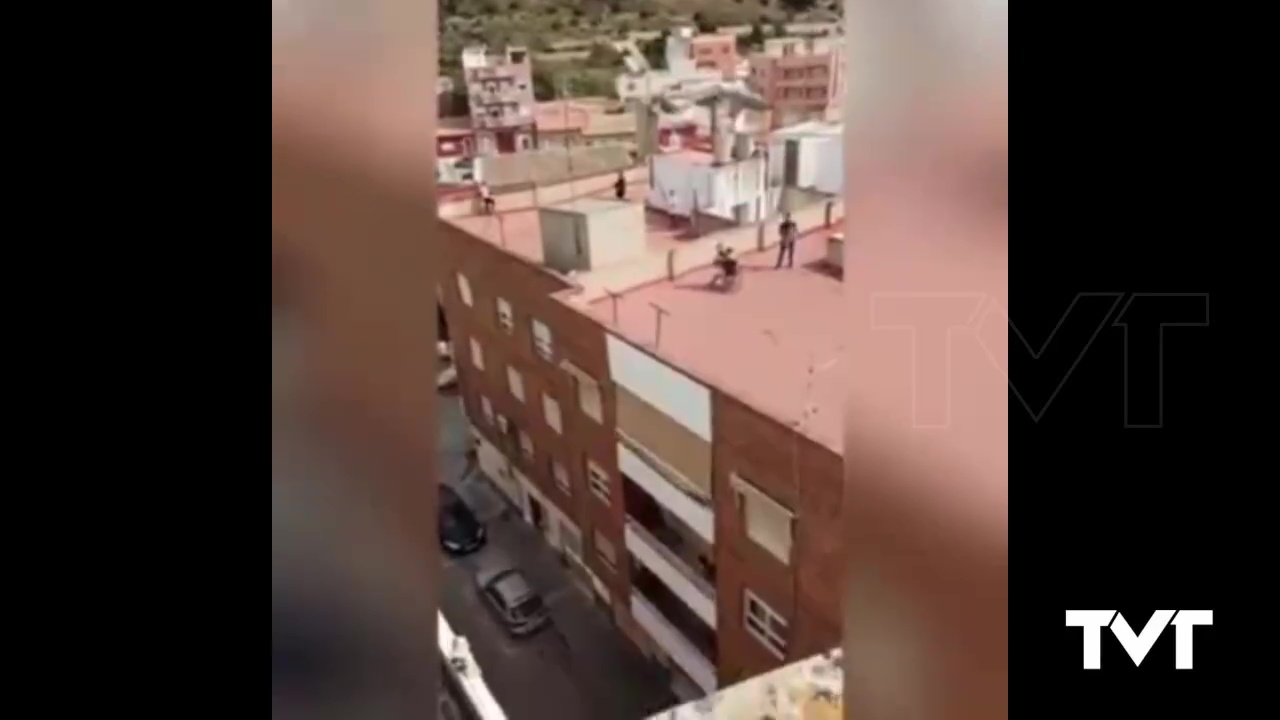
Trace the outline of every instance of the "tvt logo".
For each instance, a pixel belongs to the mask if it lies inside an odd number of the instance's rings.
[[[1067,610],[1066,615],[1066,626],[1083,628],[1083,669],[1101,669],[1101,629],[1108,626],[1138,667],[1169,624],[1175,626],[1175,669],[1193,669],[1193,631],[1196,626],[1212,626],[1214,614],[1209,610],[1156,610],[1139,635],[1135,633],[1122,615],[1115,610]]]

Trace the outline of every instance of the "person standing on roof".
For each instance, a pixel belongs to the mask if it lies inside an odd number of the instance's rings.
[[[627,183],[623,172],[619,172],[616,180],[614,184],[615,196],[617,200],[626,200],[626,195]]]
[[[480,182],[479,189],[482,205],[483,213],[487,215],[495,212],[495,201],[487,184]]]
[[[781,269],[785,257],[788,269],[793,267],[795,245],[797,237],[797,227],[789,212],[784,215],[784,220],[779,226],[780,244],[775,269]]]

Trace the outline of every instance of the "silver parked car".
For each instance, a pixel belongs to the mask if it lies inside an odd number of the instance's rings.
[[[476,587],[488,605],[512,636],[529,636],[551,624],[551,617],[541,597],[532,587],[521,572],[507,559],[497,554],[481,557],[475,576]]]

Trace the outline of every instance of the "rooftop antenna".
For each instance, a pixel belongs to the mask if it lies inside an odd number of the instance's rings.
[[[620,294],[606,288],[602,290],[609,296],[611,303],[612,325],[617,326],[618,324],[618,302],[621,297]]]
[[[661,333],[662,325],[662,317],[671,313],[656,303],[650,302],[651,307],[655,309],[655,322],[654,345],[656,350],[660,345]]]
[[[566,139],[570,136],[569,129],[569,110],[565,86],[569,84],[567,76],[561,76],[561,80],[557,85],[557,91],[560,101],[566,140],[565,144],[566,160],[568,175],[568,183],[570,191],[570,197],[576,199],[577,195],[574,182],[572,143]]]

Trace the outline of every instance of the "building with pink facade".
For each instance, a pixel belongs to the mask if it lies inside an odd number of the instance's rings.
[[[481,156],[533,149],[536,144],[536,122],[531,60],[527,49],[520,47],[508,47],[503,53],[490,53],[484,46],[474,46],[463,50],[462,61],[477,152]]]
[[[818,37],[814,38],[779,38],[767,40],[763,49],[749,58],[750,72],[748,84],[771,105],[770,127],[777,128],[808,121],[837,119],[845,85],[843,42],[841,37]]]

